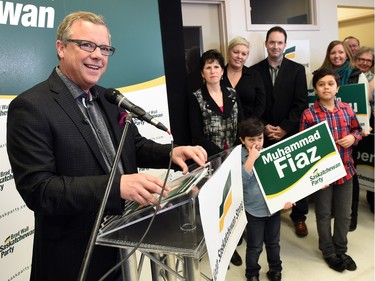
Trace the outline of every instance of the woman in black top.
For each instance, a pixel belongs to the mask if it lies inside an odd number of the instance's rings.
[[[235,89],[240,99],[243,111],[245,117],[254,117],[261,118],[262,115],[265,109],[266,97],[262,79],[259,73],[255,70],[251,70],[246,66],[244,65],[249,55],[249,50],[250,44],[244,37],[236,37],[230,41],[227,52],[228,64],[225,66],[222,84],[227,87],[231,87]]]

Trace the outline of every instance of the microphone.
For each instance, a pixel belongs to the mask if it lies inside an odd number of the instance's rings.
[[[117,90],[112,88],[108,88],[107,90],[106,88],[104,95],[107,101],[113,104],[115,104],[119,107],[128,111],[132,113],[139,119],[143,120],[164,131],[169,132],[168,128],[165,127],[162,123],[158,121],[152,116],[145,111],[145,110],[129,101],[126,97]]]

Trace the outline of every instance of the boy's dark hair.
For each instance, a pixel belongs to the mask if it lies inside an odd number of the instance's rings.
[[[340,86],[340,77],[338,73],[337,73],[333,70],[332,69],[323,67],[324,68],[319,68],[318,70],[314,71],[313,76],[312,83],[314,88],[316,88],[316,85],[319,79],[323,78],[324,76],[331,75],[333,76],[337,84],[337,86]]]
[[[215,49],[211,49],[203,53],[200,59],[200,70],[202,71],[204,67],[207,62],[210,63],[214,62],[216,59],[223,70],[225,66],[224,59],[224,58],[220,52]]]
[[[239,134],[240,139],[245,139],[245,137],[254,137],[259,135],[263,133],[265,127],[262,121],[255,117],[250,117],[241,121],[238,126]]]

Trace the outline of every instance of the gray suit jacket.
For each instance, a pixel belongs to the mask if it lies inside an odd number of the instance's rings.
[[[54,69],[48,79],[16,97],[9,105],[7,129],[7,149],[16,184],[17,189],[29,208],[35,212],[35,230],[31,280],[76,280],[97,212],[101,203],[109,177],[105,164],[93,133],[73,97]],[[141,136],[135,125],[131,124],[128,131],[121,157],[125,173],[137,173],[137,167],[161,168],[168,165],[170,146],[158,144]],[[115,264],[117,251],[107,247],[95,246],[87,280],[96,280]],[[98,102],[106,121],[116,149],[124,127],[118,125],[120,109],[106,101],[103,95],[105,89],[99,86],[94,86],[99,94]],[[106,214],[118,214],[122,212],[124,204],[119,191],[120,175],[116,174],[108,200]]]

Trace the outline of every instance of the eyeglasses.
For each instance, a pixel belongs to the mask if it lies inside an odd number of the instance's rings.
[[[99,48],[102,55],[107,56],[111,56],[114,54],[115,50],[115,48],[111,46],[105,45],[98,45],[95,43],[90,41],[84,40],[68,39],[64,42],[69,42],[76,43],[80,48],[81,49],[88,52],[93,52],[97,49],[95,48]]]
[[[366,63],[365,62],[369,64],[372,64],[373,62],[373,60],[361,58],[357,58],[357,62],[358,61],[362,63]]]

